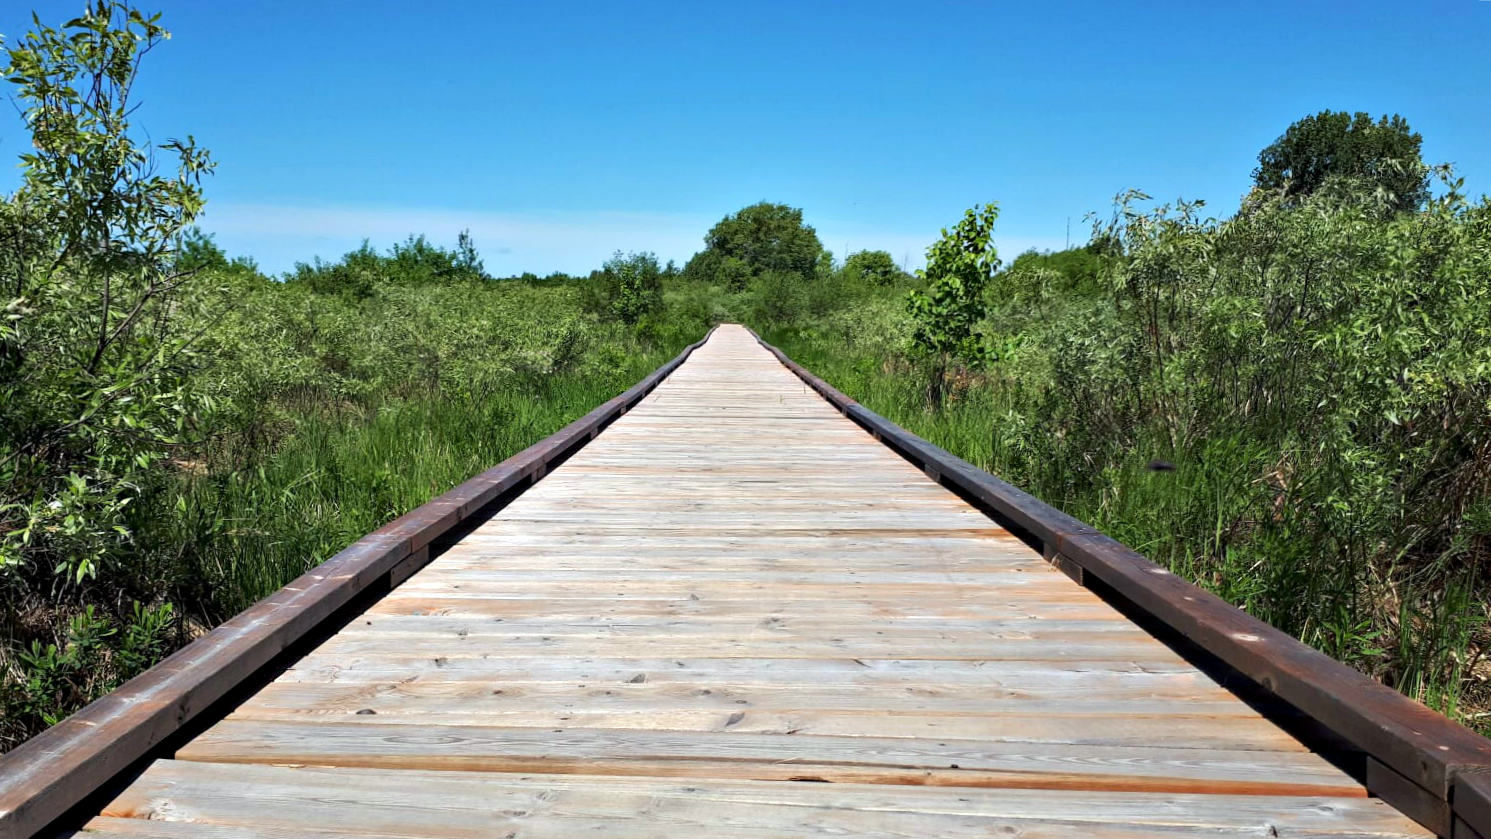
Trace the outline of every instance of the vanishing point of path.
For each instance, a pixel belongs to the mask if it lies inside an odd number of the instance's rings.
[[[1263,714],[1263,701],[1234,694],[838,413],[739,327],[724,326],[633,410],[509,505],[204,732],[133,780],[86,828],[106,836],[215,837],[670,837],[737,839],[807,836],[894,837],[1429,836]]]

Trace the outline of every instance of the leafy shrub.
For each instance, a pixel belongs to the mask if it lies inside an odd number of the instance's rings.
[[[120,633],[116,619],[108,617],[91,604],[72,614],[60,639],[46,644],[38,640],[11,655],[11,674],[0,683],[0,743],[22,740],[27,734],[55,724],[92,699],[115,688],[159,661],[175,642],[175,613],[170,603],[147,609],[136,602]]]
[[[19,191],[0,200],[0,263],[12,282],[0,332],[0,541],[0,587],[6,592],[7,626],[20,635],[4,654],[5,671],[0,680],[0,743],[45,725],[155,661],[173,630],[173,607],[168,603],[146,609],[138,603],[158,597],[153,565],[140,559],[147,490],[159,483],[168,458],[187,438],[206,401],[194,381],[202,297],[191,281],[200,265],[178,258],[176,248],[203,204],[200,181],[214,166],[190,138],[158,147],[176,162],[173,174],[157,174],[153,151],[136,140],[130,99],[140,58],[168,35],[156,20],[118,3],[96,2],[60,30],[40,25],[8,51],[3,76],[15,86],[33,149],[22,155],[23,181]]]
[[[175,269],[172,246],[203,204],[198,180],[213,169],[209,157],[188,139],[163,145],[179,162],[173,178],[155,174],[148,153],[133,140],[129,119],[136,58],[167,35],[154,20],[114,4],[98,3],[60,32],[41,25],[10,51],[4,77],[16,85],[35,150],[22,155],[24,172],[21,190],[3,201],[0,236],[9,244],[3,258],[15,283],[0,332],[4,361],[0,398],[7,408],[0,429],[0,573],[29,596],[73,590],[98,576],[130,541],[129,510],[145,473],[162,458],[192,414],[195,398],[188,385],[192,336],[182,325],[195,301],[183,288],[191,275]]]
[[[927,289],[912,292],[907,300],[908,309],[916,325],[911,337],[911,352],[931,361],[929,399],[934,406],[941,404],[949,364],[954,361],[977,363],[986,359],[986,345],[976,329],[986,313],[984,290],[1000,265],[992,239],[993,227],[998,215],[997,205],[990,204],[968,210],[951,232],[944,228],[941,238],[927,250],[927,267],[917,273],[927,281]]]
[[[647,315],[656,311],[662,304],[661,271],[656,257],[651,253],[635,253],[627,254],[617,251],[611,260],[605,262],[599,280],[599,288],[606,313],[632,326]]]

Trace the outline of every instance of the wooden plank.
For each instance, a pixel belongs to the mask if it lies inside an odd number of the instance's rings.
[[[1307,748],[1272,721],[1261,716],[1224,718],[1211,714],[1190,715],[1173,711],[1151,716],[1131,713],[1078,715],[1031,708],[985,715],[906,711],[784,710],[779,709],[634,711],[597,709],[588,707],[511,711],[471,710],[437,714],[403,714],[385,709],[370,715],[359,715],[358,724],[477,726],[575,731],[589,729],[680,732],[718,732],[921,739],[952,738],[983,742],[1144,747],[1157,743],[1184,742],[1188,747],[1208,750],[1306,752]],[[313,719],[335,723],[334,717],[252,708],[237,711],[230,719],[287,721]]]
[[[909,712],[955,716],[996,716],[1058,705],[1061,714],[1115,716],[1130,714],[1257,718],[1258,713],[1221,688],[1199,689],[1190,686],[1169,690],[1122,684],[1106,690],[1080,685],[1054,685],[1033,679],[1023,687],[861,684],[799,685],[777,683],[739,684],[703,679],[687,683],[598,683],[570,681],[519,684],[497,678],[481,681],[402,681],[366,684],[277,682],[262,689],[238,712],[292,718],[357,713],[370,709],[378,713],[409,713],[422,715],[530,713],[552,709],[620,712],[717,710],[726,715],[736,711],[759,710],[780,713],[803,711],[833,711],[846,713]]]
[[[863,620],[774,615],[763,617],[752,615],[703,619],[693,616],[635,616],[624,621],[607,618],[526,621],[438,615],[379,615],[352,622],[341,633],[344,637],[373,639],[390,636],[443,637],[457,638],[512,637],[535,635],[589,637],[600,635],[621,640],[636,636],[666,635],[671,637],[724,638],[818,639],[892,636],[899,639],[937,638],[952,644],[975,644],[991,639],[1002,641],[1053,640],[1147,641],[1151,637],[1130,622],[1109,618],[1085,620],[1032,617],[1004,619],[928,619],[898,623],[885,619]]]
[[[1216,682],[1179,656],[1165,661],[1079,660],[1037,662],[966,659],[800,658],[735,658],[594,656],[590,657],[512,656],[500,658],[429,657],[398,649],[362,659],[314,654],[306,656],[283,672],[279,681],[318,681],[324,673],[329,681],[376,677],[380,671],[461,681],[463,673],[486,674],[500,673],[503,677],[531,681],[577,678],[624,682],[644,674],[646,682],[660,681],[685,683],[700,678],[720,678],[749,683],[756,679],[772,683],[797,681],[816,684],[870,682],[906,684],[1002,684],[1006,680],[1038,675],[1054,680],[1091,679],[1111,684],[1113,680],[1169,680],[1208,686]]]
[[[1424,834],[1379,801],[1363,798],[1157,795],[1095,792],[1080,796],[1040,790],[948,789],[922,787],[529,775],[473,775],[465,773],[218,765],[160,761],[105,809],[106,816],[88,826],[107,835],[257,837],[301,834],[275,832],[334,827],[347,834],[452,837],[518,836],[542,839],[594,834],[612,837],[702,836],[753,839],[789,836],[851,836],[881,839],[969,839],[1003,835],[1039,839],[1227,836],[1404,839]],[[188,825],[201,828],[243,829],[243,833],[173,832],[174,827]],[[258,790],[262,800],[243,795],[244,790]]]
[[[1457,818],[1464,823],[1464,832],[1473,832],[1491,837],[1491,771],[1461,772],[1457,775],[1452,798],[1453,810]]]
[[[999,685],[1036,676],[1056,682],[1076,680],[1102,686],[1131,681],[1142,688],[1154,682],[1212,686],[1215,682],[1179,658],[1167,662],[1083,661],[1037,662],[972,660],[801,658],[726,658],[516,657],[499,659],[427,657],[387,653],[360,659],[314,655],[306,657],[280,675],[278,682],[361,682],[427,678],[451,681],[499,679],[515,682],[539,682],[577,678],[597,683],[690,683],[702,679],[720,679],[744,683],[893,684]]]
[[[858,579],[851,585],[802,577],[764,581],[746,578],[724,579],[694,571],[667,579],[637,580],[625,574],[617,574],[618,579],[606,580],[603,574],[567,575],[561,579],[535,579],[533,575],[439,570],[436,574],[412,577],[401,589],[410,594],[446,593],[497,599],[566,598],[592,599],[607,594],[620,600],[694,599],[700,601],[750,601],[790,599],[805,601],[861,600],[875,603],[897,598],[897,594],[914,598],[944,597],[952,601],[1021,603],[1027,598],[1044,599],[1071,595],[1071,582],[1044,575],[989,577],[983,586],[954,582],[868,584]],[[1017,589],[1023,596],[1014,597]]]
[[[338,635],[321,647],[327,655],[355,657],[384,654],[396,648],[405,654],[434,658],[475,658],[530,657],[547,654],[558,657],[643,656],[665,649],[683,658],[760,658],[765,652],[780,658],[915,658],[956,661],[1071,661],[1105,660],[1121,662],[1173,661],[1179,658],[1167,650],[1156,650],[1155,642],[1139,639],[1129,642],[1098,639],[1078,642],[1067,639],[1031,640],[991,639],[980,643],[959,645],[937,637],[909,638],[890,636],[815,639],[763,639],[766,644],[726,637],[681,639],[665,632],[622,639],[598,632],[587,635],[454,636],[404,637],[394,641]]]
[[[1054,591],[1069,590],[1070,582],[1044,574],[1018,570],[978,572],[941,572],[859,571],[845,570],[806,572],[713,567],[701,564],[681,579],[678,573],[668,570],[661,571],[621,566],[609,572],[575,572],[551,570],[540,576],[525,568],[464,570],[440,568],[441,578],[464,577],[468,580],[521,583],[554,586],[584,584],[604,588],[609,584],[640,582],[663,585],[698,582],[737,582],[758,585],[778,583],[793,586],[829,585],[838,587],[884,585],[934,585],[973,588],[996,585],[1000,587],[1041,586]]]
[[[840,783],[912,784],[967,787],[1257,795],[1308,795],[1365,796],[1365,789],[1330,764],[1310,753],[964,741],[887,739],[755,733],[606,730],[593,729],[540,731],[522,728],[355,723],[294,723],[228,718],[177,751],[179,761],[494,772],[826,781]]]
[[[915,622],[986,617],[991,620],[1036,619],[1097,620],[1111,618],[1112,608],[1094,599],[1028,598],[1013,602],[994,601],[967,603],[945,598],[905,596],[892,601],[863,598],[827,600],[730,601],[723,599],[693,599],[685,596],[623,599],[598,597],[546,598],[491,598],[456,592],[444,592],[429,596],[413,593],[387,598],[365,613],[369,617],[437,615],[470,619],[528,621],[549,617],[560,623],[616,621],[668,617],[703,621],[764,620],[772,617],[813,615],[813,622],[860,620],[867,622],[911,621]]]
[[[1448,836],[1452,834],[1454,818],[1449,802],[1434,795],[1383,764],[1374,757],[1367,757],[1366,785],[1373,796],[1381,799],[1439,836]]]

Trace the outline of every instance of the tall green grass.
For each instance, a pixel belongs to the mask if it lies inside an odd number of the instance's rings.
[[[156,520],[163,528],[150,536],[157,543],[177,546],[193,590],[181,599],[201,604],[204,619],[216,622],[237,613],[367,533],[548,436],[614,396],[672,357],[672,346],[630,355],[624,367],[611,375],[568,375],[552,377],[532,389],[507,391],[478,400],[439,393],[374,400],[365,405],[305,410],[293,419],[293,429],[273,451],[230,468],[184,475],[172,502],[176,513]]]

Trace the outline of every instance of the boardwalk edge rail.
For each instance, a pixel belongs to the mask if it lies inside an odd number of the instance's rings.
[[[157,665],[0,758],[0,837],[31,837],[44,830],[148,756],[156,747],[273,662],[281,653],[312,634],[362,593],[396,585],[429,561],[439,539],[509,495],[515,495],[544,476],[550,466],[574,453],[635,405],[709,339],[707,335],[623,393],[550,436],[371,533],[170,656]]]
[[[1343,664],[1155,564],[1110,537],[887,420],[843,394],[752,332],[759,344],[844,415],[945,487],[953,490],[1035,542],[1047,560],[1083,585],[1094,579],[1129,604],[1178,633],[1360,749],[1365,755],[1367,790],[1441,836],[1457,839],[1491,839],[1491,741],[1417,702]]]

